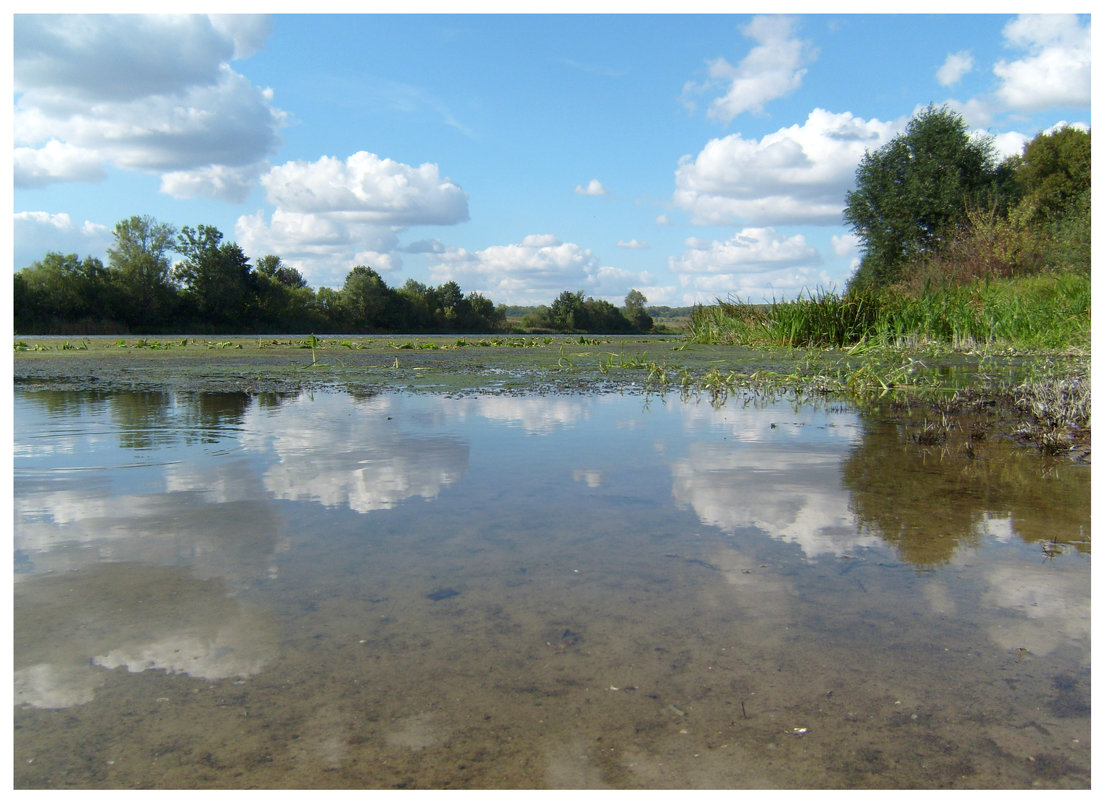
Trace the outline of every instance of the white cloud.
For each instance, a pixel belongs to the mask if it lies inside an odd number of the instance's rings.
[[[27,15],[14,17],[14,89],[19,92],[69,106],[76,103],[123,102],[146,97],[178,93],[192,87],[211,85],[217,81],[219,66],[234,58],[234,40],[216,29],[209,18],[199,15]]]
[[[398,238],[395,228],[357,221],[341,214],[306,214],[275,209],[268,221],[263,211],[239,217],[235,225],[235,236],[238,243],[252,259],[271,253],[279,255],[285,263],[298,269],[312,286],[340,287],[351,269],[358,264],[368,265],[382,273],[397,270],[403,262],[397,254]]]
[[[122,169],[160,173],[220,167],[240,168],[261,162],[274,151],[286,116],[271,105],[272,93],[254,86],[229,67],[229,61],[263,43],[267,22],[253,18],[211,18],[201,15],[17,15],[14,26],[14,142],[20,146],[24,169],[16,173],[17,186],[40,185],[48,181],[98,180],[102,173],[89,168],[92,163],[111,164]],[[82,170],[56,157],[59,146],[81,155]],[[238,187],[227,184],[230,200],[241,196]]]
[[[400,248],[401,251],[407,253],[442,253],[446,251],[446,246],[439,239],[430,239],[426,240],[419,240],[411,243]]]
[[[261,180],[269,201],[284,211],[311,214],[342,215],[351,220],[382,225],[443,225],[459,223],[468,220],[467,196],[459,185],[440,175],[438,165],[427,163],[414,167],[381,157],[361,150],[344,161],[327,156],[313,162],[293,161],[272,168]]]
[[[1006,25],[1003,32],[1008,44],[1026,51],[1026,56],[1020,60],[998,62],[992,70],[1002,82],[996,93],[1000,101],[1011,110],[1030,112],[1064,106],[1090,108],[1091,92],[1091,44],[1090,21],[1082,24],[1076,14],[1060,15],[1037,14],[1020,16]]]
[[[231,167],[223,165],[210,165],[191,170],[175,171],[162,174],[160,192],[178,198],[206,197],[236,202],[245,202],[265,165],[257,163],[241,167]]]
[[[14,148],[13,161],[14,185],[21,188],[33,188],[45,186],[51,183],[69,181],[99,182],[107,177],[100,154],[53,139],[38,149],[22,147]]]
[[[296,161],[273,167],[260,180],[268,200],[276,207],[267,220],[263,211],[240,217],[234,229],[238,242],[252,258],[273,252],[300,271],[312,286],[340,286],[353,266],[364,263],[381,272],[395,271],[402,265],[397,234],[408,226],[454,224],[468,220],[467,194],[450,179],[442,178],[435,163],[414,167],[362,151],[343,159],[325,156],[314,162]],[[431,249],[438,253],[444,248],[438,243]]]
[[[712,302],[717,298],[733,296],[753,302],[791,297],[803,290],[814,291],[818,288],[830,288],[831,277],[817,266],[822,262],[821,254],[801,235],[786,237],[772,228],[747,228],[722,242],[690,238],[685,241],[686,251],[679,257],[669,257],[670,270],[678,275],[686,304]]]
[[[866,150],[876,150],[899,132],[901,124],[862,119],[849,113],[837,114],[814,108],[803,125],[795,125],[764,136],[761,140],[745,139],[739,133],[709,141],[696,158],[684,157],[676,171],[673,203],[691,213],[694,224],[723,225],[746,222],[756,226],[799,223],[840,224],[847,190],[852,184],[855,170]]]
[[[460,248],[440,255],[438,262],[429,268],[435,283],[454,280],[467,292],[477,292],[499,303],[526,305],[548,304],[563,291],[583,291],[587,296],[618,302],[633,288],[639,288],[651,280],[647,273],[638,273],[612,266],[601,266],[592,252],[573,243],[564,243],[551,234],[528,235],[518,244],[500,245],[473,252]]]
[[[993,144],[1000,159],[1022,154],[1026,144],[1030,141],[1031,137],[1019,132],[1007,132],[998,134],[993,137]]]
[[[833,254],[839,257],[845,257],[854,254],[860,249],[861,243],[860,239],[854,234],[846,234],[842,235],[832,235],[831,240]]]
[[[936,74],[936,78],[941,85],[946,86],[957,83],[963,76],[972,71],[974,64],[974,59],[968,51],[960,51],[948,55],[945,61]]]
[[[271,31],[271,21],[267,15],[239,14],[208,14],[210,24],[217,31],[234,42],[234,59],[244,59],[262,49]]]
[[[692,108],[693,104],[688,96],[707,92],[719,85],[724,88],[725,94],[711,102],[707,116],[729,122],[743,112],[762,112],[768,102],[788,94],[799,88],[807,71],[804,66],[816,58],[816,52],[808,43],[793,36],[794,19],[782,16],[758,16],[740,30],[744,35],[758,43],[736,67],[721,57],[709,62],[709,78],[703,83],[688,82],[683,89],[683,101]]]
[[[57,214],[41,211],[25,211],[13,214],[14,265],[18,270],[40,260],[47,252],[74,253],[83,258],[85,255],[102,253],[113,241],[111,231],[105,226],[87,221],[77,225],[66,212]]]
[[[632,239],[627,241],[622,240],[618,241],[617,246],[618,247],[626,249],[647,249],[651,246],[648,243],[639,241],[635,239]]]
[[[803,235],[797,235],[787,238],[772,228],[746,228],[723,242],[715,241],[708,243],[698,238],[691,238],[686,241],[687,251],[681,258],[671,258],[670,267],[678,273],[753,273],[781,268],[813,264],[820,262],[819,252],[809,245]]]
[[[581,185],[577,185],[574,190],[576,194],[588,196],[599,196],[607,194],[607,190],[597,178],[591,180],[585,187]]]

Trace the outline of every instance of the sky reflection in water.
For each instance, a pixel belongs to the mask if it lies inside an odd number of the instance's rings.
[[[842,660],[815,668],[815,677],[854,677],[847,655],[872,643],[939,642],[946,652],[979,650],[1057,660],[1046,669],[1066,676],[1088,668],[1090,645],[1088,468],[1040,469],[1037,459],[992,442],[978,459],[909,444],[896,427],[865,418],[844,406],[726,405],[620,396],[449,397],[405,394],[264,396],[17,392],[15,397],[16,705],[53,710],[93,703],[119,667],[131,674],[152,670],[214,682],[260,677],[287,668],[303,647],[289,632],[319,614],[320,597],[338,606],[318,624],[335,631],[348,624],[339,604],[387,607],[380,620],[394,620],[435,592],[510,612],[514,634],[530,630],[541,648],[587,608],[602,609],[606,620],[585,625],[587,641],[608,634],[610,670],[650,631],[678,631],[656,613],[649,622],[632,616],[651,607],[684,622],[719,615],[758,663],[769,664],[805,648]],[[915,659],[885,652],[867,667],[879,682]],[[409,612],[405,637],[430,622]],[[686,647],[703,635],[687,623]],[[402,667],[404,647],[396,646],[389,658]]]

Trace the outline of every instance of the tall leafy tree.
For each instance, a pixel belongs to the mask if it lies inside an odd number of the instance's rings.
[[[222,243],[223,234],[214,226],[200,225],[195,229],[185,226],[179,233],[176,249],[185,259],[176,267],[176,276],[183,285],[185,295],[202,321],[221,326],[234,325],[240,327],[246,322],[254,292],[253,273],[247,257],[236,243]]]
[[[384,329],[389,326],[389,314],[392,304],[392,291],[388,288],[380,275],[372,267],[357,265],[349,272],[340,291],[340,306],[346,323],[356,330],[375,330]]]
[[[894,282],[910,264],[935,251],[966,227],[969,207],[998,201],[999,171],[992,137],[971,137],[962,117],[946,107],[929,106],[909,122],[904,132],[876,151],[867,152],[856,171],[855,188],[847,193],[844,217],[860,240],[865,250],[862,264],[851,286],[883,285]]]
[[[646,332],[651,330],[654,324],[652,318],[646,309],[647,298],[639,290],[633,289],[625,296],[624,307],[624,316],[631,324],[634,329],[641,332]]]
[[[1091,250],[1091,132],[1067,127],[1054,132],[1039,134],[1026,147],[1015,172],[1015,180],[1022,197],[1017,209],[1019,219],[1034,232],[1042,244],[1046,263],[1053,268],[1090,272]]]
[[[125,300],[125,307],[122,311],[128,323],[144,327],[163,322],[168,314],[175,296],[172,278],[172,267],[168,255],[175,245],[176,229],[171,224],[160,223],[148,215],[135,215],[116,224],[114,231],[114,244],[107,250],[108,264]]]
[[[585,296],[583,291],[564,291],[552,302],[549,315],[553,326],[559,331],[586,330],[588,321],[585,304]]]
[[[283,263],[280,257],[271,253],[256,260],[256,273],[271,278],[281,285],[295,290],[307,287],[307,280],[298,269]]]

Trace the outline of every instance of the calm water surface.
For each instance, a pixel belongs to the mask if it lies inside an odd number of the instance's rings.
[[[899,427],[839,405],[818,408],[615,396],[247,395],[15,391],[14,494],[15,782],[17,787],[615,788],[1090,787],[1090,467],[1049,463],[999,439],[921,448]]]

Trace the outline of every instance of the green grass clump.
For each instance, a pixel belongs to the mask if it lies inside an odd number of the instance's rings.
[[[948,284],[916,294],[887,290],[858,292],[841,295],[825,292],[761,306],[719,301],[714,305],[696,307],[691,318],[690,338],[697,343],[791,347],[849,347],[862,343],[893,347],[938,343],[964,349],[993,346],[1056,350],[1088,346],[1090,335],[1090,276],[1068,273]]]

